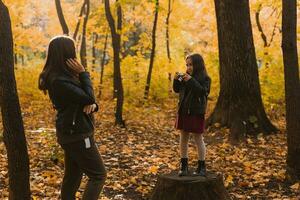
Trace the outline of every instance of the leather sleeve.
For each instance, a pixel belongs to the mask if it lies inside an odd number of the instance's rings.
[[[83,105],[89,105],[95,103],[95,99],[91,79],[90,81],[89,73],[87,72],[83,72],[79,73],[79,79],[82,85],[82,88],[70,82],[58,79],[53,81],[53,87],[55,91],[56,91],[58,95],[63,97],[65,101],[75,103],[79,103]],[[97,107],[97,111],[98,110],[98,106],[96,103]]]
[[[175,93],[179,93],[180,88],[182,83],[178,80],[176,79],[174,79],[173,82],[173,90]]]
[[[204,82],[202,83],[198,82],[195,78],[192,77],[191,79],[186,82],[187,86],[189,86],[193,88],[195,92],[199,95],[203,95],[208,96],[209,92],[210,94],[210,89],[211,79],[208,77],[206,77]]]

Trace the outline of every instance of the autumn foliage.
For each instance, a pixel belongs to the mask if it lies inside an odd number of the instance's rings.
[[[175,1],[160,0],[159,4],[156,37],[156,49],[148,100],[143,99],[151,50],[151,41],[155,7],[155,1],[143,1],[121,0],[122,10],[122,29],[116,32],[121,35],[120,66],[124,91],[123,116],[126,127],[115,126],[115,105],[113,81],[114,70],[113,51],[109,26],[106,19],[103,1],[91,0],[89,17],[86,30],[87,68],[90,72],[100,109],[96,116],[96,124],[95,137],[108,171],[108,178],[101,199],[146,199],[150,196],[159,174],[177,170],[179,158],[179,134],[174,127],[176,114],[177,96],[171,90],[173,76],[176,71],[185,71],[185,55],[192,52],[198,52],[203,55],[207,70],[212,80],[207,116],[211,114],[218,98],[219,90],[219,69],[217,27],[213,0]],[[285,172],[287,148],[285,114],[284,78],[281,45],[281,2],[276,0],[250,0],[250,11],[262,99],[268,117],[279,130],[277,134],[266,136],[260,133],[256,136],[247,136],[244,142],[232,146],[229,141],[229,129],[216,123],[206,129],[205,140],[207,147],[207,170],[223,174],[226,188],[233,199],[300,199],[300,182],[289,182]],[[16,81],[21,107],[29,153],[31,190],[33,199],[58,199],[63,173],[63,153],[56,141],[54,124],[55,112],[49,99],[37,87],[38,76],[45,62],[46,48],[51,37],[62,33],[56,10],[54,1],[46,0],[42,2],[33,0],[3,0],[10,11],[13,31]],[[62,0],[61,5],[71,36],[74,32],[79,19],[81,23],[78,33],[77,45],[78,57],[81,44],[82,25],[84,16],[78,17],[84,0]],[[0,135],[0,199],[8,199],[8,179],[6,151]],[[166,20],[170,1],[169,32],[170,58],[168,58],[166,42]],[[115,1],[110,1],[113,18],[117,17],[117,9]],[[191,144],[191,160],[197,162],[195,147]],[[77,194],[79,199],[86,182],[86,177]],[[103,84],[100,84],[102,62],[104,62],[103,73]],[[107,33],[108,35],[106,54],[103,54]],[[299,47],[299,36],[297,41]]]

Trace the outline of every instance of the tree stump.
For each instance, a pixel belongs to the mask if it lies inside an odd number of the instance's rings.
[[[208,172],[206,177],[198,176],[192,176],[192,175],[180,177],[176,174],[178,173],[174,171],[169,174],[160,175],[157,182],[152,194],[151,200],[227,200],[231,199],[223,183],[223,177],[221,174],[217,174],[210,172]]]

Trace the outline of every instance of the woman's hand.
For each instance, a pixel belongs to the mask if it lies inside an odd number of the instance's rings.
[[[95,105],[97,104],[90,104],[92,105],[88,105],[84,106],[83,111],[84,112],[87,114],[89,114],[95,110],[97,106]]]
[[[85,68],[81,65],[83,64],[81,64],[74,58],[75,59],[70,58],[72,59],[67,59],[66,63],[71,70],[73,71],[77,74],[78,74],[85,71]]]
[[[182,73],[176,72],[174,78],[175,80],[179,80],[181,82],[182,81],[184,76],[185,76],[185,73]]]
[[[186,82],[192,78],[189,74],[185,73],[187,74],[184,74],[183,79],[185,82]]]

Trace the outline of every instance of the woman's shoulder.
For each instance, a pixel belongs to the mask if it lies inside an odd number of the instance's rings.
[[[69,80],[70,78],[70,76],[62,73],[60,73],[55,72],[51,75],[53,80]]]
[[[63,74],[59,73],[56,73],[52,75],[52,80],[51,78],[52,83],[57,82],[63,83],[64,82],[68,82],[78,84],[80,84],[80,82],[74,78],[68,75]]]
[[[209,75],[203,75],[201,76],[195,76],[194,78],[199,82],[207,82],[207,81],[211,82],[211,79]]]

